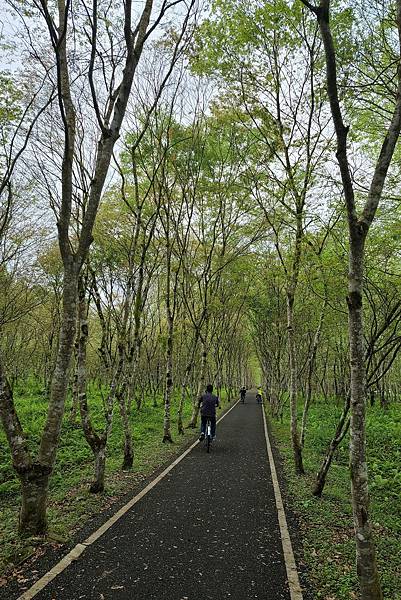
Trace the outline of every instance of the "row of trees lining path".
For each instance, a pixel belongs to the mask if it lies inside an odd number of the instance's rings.
[[[163,401],[162,442],[169,443],[198,422],[197,399],[207,380],[232,400],[241,385],[261,375],[273,418],[280,418],[289,401],[295,471],[304,474],[303,449],[308,442],[308,409],[318,396],[344,406],[312,492],[321,496],[336,449],[349,433],[352,496],[358,573],[363,600],[382,599],[370,521],[365,426],[366,403],[380,402],[384,410],[399,398],[400,296],[398,195],[400,184],[398,141],[401,127],[400,60],[401,2],[386,0],[372,5],[361,0],[352,7],[328,1],[212,2],[205,14],[195,0],[112,4],[58,1],[53,7],[43,0],[18,3],[7,1],[1,50],[11,67],[1,70],[0,241],[0,414],[14,470],[21,484],[20,535],[46,533],[48,490],[55,464],[63,418],[80,425],[94,458],[93,494],[104,490],[108,445],[116,411],[122,423],[122,469],[132,469],[135,456],[131,418],[133,409]],[[34,383],[48,401],[40,439],[30,437],[23,392]],[[188,424],[183,420],[186,406],[193,408]],[[101,406],[93,402],[96,388]],[[177,405],[177,423],[171,416]]]
[[[142,597],[151,600],[165,600],[173,598],[232,598],[236,600],[266,597],[266,592],[272,600],[290,599],[279,529],[274,493],[268,464],[261,406],[255,403],[255,394],[247,394],[247,404],[236,406],[217,427],[218,440],[207,455],[203,443],[197,446],[176,467],[93,544],[87,547],[84,553],[40,592],[36,595],[37,600],[81,598],[110,597],[110,591],[124,598]]]

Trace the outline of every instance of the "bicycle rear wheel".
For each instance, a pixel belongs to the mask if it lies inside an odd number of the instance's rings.
[[[210,451],[211,441],[211,425],[210,421],[207,422],[206,431],[206,445],[207,453],[211,452]]]

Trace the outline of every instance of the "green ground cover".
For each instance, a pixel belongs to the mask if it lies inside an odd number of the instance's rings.
[[[294,475],[289,428],[289,415],[287,409],[282,423],[270,419],[273,433],[282,457],[288,485],[289,501],[300,522],[304,559],[308,572],[308,577],[315,600],[347,600],[359,597],[355,567],[355,550],[348,464],[348,437],[344,440],[336,455],[329,473],[322,499],[315,499],[311,493],[313,481],[336,425],[342,406],[320,402],[311,407],[304,453],[304,463],[307,474],[304,478]],[[370,516],[374,531],[379,567],[385,600],[401,600],[401,404],[397,404],[384,411],[379,407],[369,408],[367,418],[367,446],[371,503]]]
[[[135,451],[133,472],[122,472],[120,468],[122,463],[122,429],[117,407],[115,412],[108,454],[105,492],[101,494],[90,494],[88,488],[92,478],[92,453],[85,440],[81,429],[69,423],[69,403],[67,403],[55,468],[50,485],[49,508],[49,538],[45,543],[57,545],[68,541],[74,532],[85,524],[90,516],[106,508],[179,452],[185,445],[197,438],[197,431],[187,429],[185,435],[178,435],[176,421],[178,398],[174,398],[172,405],[172,428],[173,444],[162,444],[163,405],[160,398],[156,408],[152,406],[152,401],[146,399],[140,411],[133,409],[131,416]],[[18,513],[20,501],[18,481],[13,471],[9,451],[4,433],[0,426],[0,578],[33,554],[43,551],[43,539],[22,540],[17,536]],[[31,382],[28,388],[16,391],[16,403],[22,424],[28,436],[30,446],[34,449],[39,440],[47,410],[47,402],[40,389]],[[91,407],[97,422],[101,424],[101,395],[98,389],[91,387],[89,397]],[[184,410],[184,423],[188,422],[192,410],[189,401]],[[223,407],[228,405],[224,391],[222,395]]]

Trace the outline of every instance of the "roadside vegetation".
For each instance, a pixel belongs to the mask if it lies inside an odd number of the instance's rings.
[[[132,471],[121,471],[123,451],[121,442],[122,436],[121,419],[116,415],[108,449],[106,476],[107,485],[103,493],[95,494],[88,492],[93,470],[92,455],[79,426],[72,424],[68,417],[64,418],[58,455],[49,493],[49,536],[36,536],[22,538],[17,535],[20,498],[18,481],[11,467],[4,433],[0,430],[0,520],[2,524],[0,532],[0,582],[5,583],[15,567],[21,566],[25,559],[51,545],[67,544],[71,539],[92,517],[97,515],[134,489],[143,488],[145,480],[160,467],[169,462],[187,446],[198,438],[199,430],[187,429],[184,435],[174,435],[174,444],[160,444],[160,431],[163,421],[163,399],[158,397],[156,407],[153,399],[146,398],[140,410],[133,409],[130,422],[134,432],[135,458]],[[40,388],[31,381],[29,386],[16,395],[21,417],[30,432],[29,441],[35,443],[46,413],[46,401],[40,393]],[[101,413],[101,399],[99,390],[92,390],[90,401],[95,412]],[[174,402],[172,413],[172,422],[176,429],[178,402]],[[222,413],[229,405],[225,391],[221,391]],[[188,403],[183,415],[186,423],[190,421],[191,409]],[[67,411],[72,406],[68,400]]]
[[[346,438],[337,450],[322,498],[314,498],[311,493],[322,456],[326,452],[333,429],[342,410],[335,402],[329,404],[319,399],[311,406],[308,432],[309,440],[304,449],[305,477],[295,477],[291,457],[291,444],[289,434],[289,412],[285,410],[282,421],[269,419],[275,440],[283,460],[285,476],[288,486],[288,499],[290,508],[297,517],[300,527],[300,545],[303,554],[302,565],[315,600],[347,600],[358,597],[358,583],[354,567],[355,555],[352,509],[349,497],[349,450]],[[399,542],[401,534],[401,463],[400,459],[401,437],[401,405],[395,404],[385,412],[379,407],[370,408],[367,415],[367,450],[369,463],[371,514],[384,600],[401,600],[401,547]]]

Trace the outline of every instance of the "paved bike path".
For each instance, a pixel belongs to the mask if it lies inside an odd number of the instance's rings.
[[[77,600],[81,599],[118,600],[249,600],[254,599],[275,600],[290,600],[280,537],[274,494],[267,457],[261,405],[256,404],[254,395],[248,394],[246,403],[237,405],[217,426],[217,441],[208,455],[203,444],[197,446],[162,480],[74,562],[34,597],[38,600]]]

